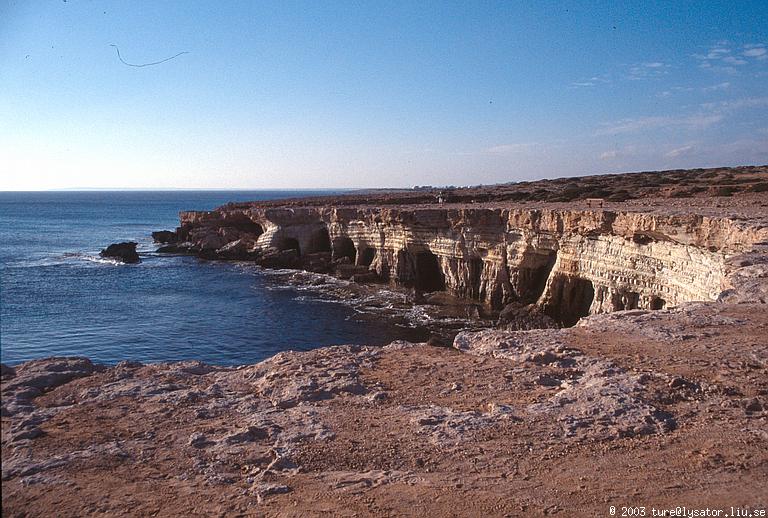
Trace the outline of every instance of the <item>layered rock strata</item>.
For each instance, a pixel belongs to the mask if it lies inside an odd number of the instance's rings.
[[[620,310],[665,308],[691,301],[715,300],[730,287],[728,277],[738,268],[732,258],[758,250],[760,257],[768,239],[768,229],[733,219],[693,215],[665,215],[626,211],[535,208],[331,207],[292,207],[226,206],[214,211],[180,213],[181,224],[176,233],[179,248],[210,258],[253,260],[265,265],[328,271],[359,281],[382,281],[415,288],[418,293],[444,290],[456,296],[480,302],[496,310],[511,303],[530,304],[563,325],[573,325],[583,316]]]

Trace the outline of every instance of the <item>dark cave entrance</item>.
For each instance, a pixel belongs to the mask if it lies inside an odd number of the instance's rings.
[[[363,250],[360,255],[360,265],[365,266],[370,266],[373,262],[376,255],[376,251],[373,247],[368,247]]]
[[[525,304],[536,303],[543,293],[545,289],[547,281],[557,260],[557,253],[554,249],[544,254],[533,254],[529,252],[526,254],[531,258],[525,262],[533,265],[525,268],[521,268],[516,272],[517,280],[516,284],[517,290],[517,295],[520,301]]]
[[[590,308],[594,299],[595,293],[594,285],[590,280],[568,275],[558,275],[551,280],[549,299],[543,309],[545,313],[566,327],[574,326],[579,319],[590,314]]]
[[[296,250],[297,255],[301,256],[300,246],[298,240],[294,238],[283,238],[280,248],[280,250]]]
[[[332,255],[333,260],[337,260],[345,257],[349,259],[352,264],[354,264],[356,259],[356,250],[353,241],[348,237],[340,237],[333,240]]]
[[[537,301],[543,293],[547,282],[557,258],[557,255],[554,251],[548,255],[543,266],[532,270],[530,273],[530,278],[529,289],[526,295],[525,299],[527,303],[533,303]]]
[[[416,280],[415,285],[417,289],[426,292],[442,291],[445,287],[445,282],[443,274],[440,268],[438,259],[436,255],[428,251],[416,253],[415,260]]]
[[[229,217],[224,225],[230,227],[258,236],[264,233],[264,229],[260,224],[253,221],[245,214],[239,213],[241,214],[235,214]]]
[[[650,303],[650,309],[653,310],[659,310],[663,309],[666,305],[666,301],[663,299],[659,297],[652,297]]]
[[[639,305],[639,294],[631,291],[627,291],[618,295],[614,308],[615,311],[628,310],[637,309]]]
[[[329,233],[327,228],[324,227],[317,231],[312,237],[308,246],[308,253],[325,252],[331,252],[332,248]]]

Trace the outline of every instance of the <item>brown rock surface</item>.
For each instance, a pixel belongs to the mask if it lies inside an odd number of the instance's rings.
[[[452,349],[400,342],[383,348],[342,346],[301,353],[286,352],[253,366],[222,368],[193,363],[96,367],[82,360],[39,360],[3,373],[3,405],[14,405],[12,415],[3,415],[3,516],[151,516],[321,516],[472,516],[545,515],[559,510],[566,516],[605,516],[609,505],[716,507],[765,505],[768,492],[768,341],[768,316],[763,305],[706,303],[659,311],[631,311],[588,317],[575,328],[522,331],[485,331],[459,334]],[[40,432],[20,438],[17,431],[33,427]],[[40,392],[19,396],[29,386]]]

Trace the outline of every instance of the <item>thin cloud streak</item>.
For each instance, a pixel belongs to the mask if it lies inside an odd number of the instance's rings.
[[[699,68],[731,74],[738,74],[742,68],[768,60],[768,50],[764,43],[759,43],[745,44],[739,47],[734,47],[728,42],[720,42],[708,50],[707,54],[695,54],[691,56],[699,62]]]
[[[629,69],[626,78],[630,80],[635,81],[650,79],[654,79],[667,74],[672,66],[662,62],[648,62],[632,65]]]
[[[721,122],[727,117],[740,110],[768,107],[768,97],[757,97],[706,103],[700,105],[701,111],[695,114],[676,116],[651,116],[621,119],[612,123],[606,123],[596,130],[594,136],[614,135],[644,131],[654,129],[673,128],[704,129]]]
[[[600,85],[604,85],[611,84],[612,80],[606,75],[597,75],[586,79],[573,82],[568,86],[571,88],[575,88],[592,87]]]
[[[631,133],[653,129],[657,129],[675,127],[683,127],[697,129],[705,128],[713,125],[723,120],[723,115],[719,114],[701,114],[695,115],[676,117],[664,116],[646,117],[623,119],[608,125],[597,130],[594,135],[599,136],[616,135],[626,133]]]
[[[663,155],[668,158],[675,158],[689,154],[695,147],[692,145],[688,145],[673,149]]]
[[[485,154],[502,155],[517,154],[527,152],[540,144],[537,143],[516,143],[512,144],[506,144],[494,146],[485,150]]]

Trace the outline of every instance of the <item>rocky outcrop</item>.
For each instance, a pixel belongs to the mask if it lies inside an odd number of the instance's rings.
[[[504,307],[500,312],[497,324],[498,328],[510,331],[515,331],[537,329],[555,328],[559,327],[555,320],[541,311],[540,307],[534,304],[523,305],[517,302],[513,302]]]
[[[181,246],[207,258],[254,260],[268,266],[298,267],[337,274],[362,281],[382,281],[413,288],[419,293],[445,290],[455,296],[476,301],[498,310],[511,303],[536,306],[537,310],[563,325],[572,325],[585,315],[632,309],[660,309],[691,301],[716,300],[729,286],[729,279],[737,268],[731,258],[753,251],[768,239],[768,229],[733,219],[690,214],[672,215],[626,211],[531,208],[331,207],[223,207],[213,212],[181,212],[181,224],[177,232]]]
[[[102,257],[115,259],[125,263],[140,263],[140,258],[136,250],[137,243],[133,242],[122,242],[109,245],[106,249],[104,249],[99,253]]]
[[[676,427],[675,419],[670,414],[655,407],[644,399],[646,377],[625,370],[610,362],[585,355],[569,346],[567,334],[559,330],[538,330],[529,332],[512,332],[484,331],[473,333],[459,333],[454,342],[454,347],[468,354],[486,355],[504,359],[524,367],[530,372],[542,366],[550,366],[549,370],[536,378],[536,383],[560,389],[550,399],[530,405],[527,412],[544,415],[560,423],[565,437],[583,436],[606,438],[628,437],[670,431]]]
[[[2,368],[2,444],[3,515],[74,516],[130,514],[144,516],[242,515],[286,516],[340,515],[354,508],[362,516],[481,516],[516,515],[523,508],[536,516],[579,505],[578,517],[604,514],[606,491],[630,495],[647,504],[701,505],[701,487],[719,488],[706,505],[759,505],[765,492],[768,345],[764,338],[767,317],[760,304],[684,304],[675,309],[625,311],[584,317],[574,328],[459,333],[451,348],[397,341],[385,347],[335,346],[304,352],[286,351],[255,365],[224,367],[188,362],[143,365],[131,361],[104,368],[81,358],[53,358]]]
[[[160,231],[156,231],[151,233],[154,243],[169,244],[177,242],[177,236],[174,231],[166,230],[162,230]]]

